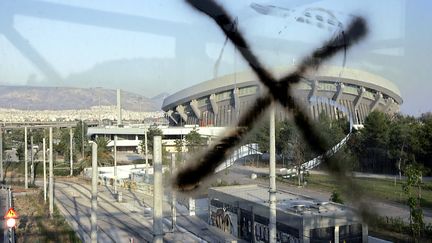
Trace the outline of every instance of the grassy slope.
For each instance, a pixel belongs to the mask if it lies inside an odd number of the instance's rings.
[[[358,178],[353,179],[367,192],[369,196],[382,200],[399,203],[406,204],[408,196],[402,191],[402,185],[403,181],[397,181],[386,179]],[[337,181],[329,176],[325,175],[312,175],[307,178],[308,182],[307,187],[309,188],[328,191],[328,192],[337,191],[338,185]],[[432,182],[425,182],[421,192],[422,200],[422,207],[432,209]]]
[[[14,203],[15,208],[19,214],[20,217],[18,222],[16,231],[17,237],[17,242],[81,242],[73,230],[68,224],[56,208],[52,220],[49,216],[48,204],[44,202],[42,194],[38,189],[36,193],[20,196],[16,196]]]

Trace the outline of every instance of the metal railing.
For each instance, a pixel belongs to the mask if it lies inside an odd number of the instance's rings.
[[[2,191],[6,191],[6,200],[5,211],[8,211],[8,209],[13,208],[13,196],[11,188],[9,185],[0,184],[0,188]],[[15,227],[8,228],[10,227],[5,227],[4,234],[4,242],[15,243],[16,238],[15,231]]]
[[[215,170],[216,173],[221,171],[231,166],[238,160],[247,156],[258,154],[262,154],[263,153],[259,152],[259,148],[257,143],[250,143],[252,144],[247,144],[242,146],[236,150],[235,151],[230,157],[218,166]]]

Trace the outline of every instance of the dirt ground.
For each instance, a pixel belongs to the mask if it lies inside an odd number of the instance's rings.
[[[75,233],[55,207],[53,218],[49,218],[49,213],[48,202],[44,203],[43,194],[38,188],[32,188],[25,190],[15,187],[14,194],[14,207],[19,216],[16,231],[17,242],[81,242]]]

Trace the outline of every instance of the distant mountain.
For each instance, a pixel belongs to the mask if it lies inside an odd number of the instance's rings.
[[[91,107],[100,105],[105,106],[109,106],[116,105],[116,90],[100,88],[83,88],[61,87],[44,87],[22,86],[0,86],[0,108],[9,108],[29,110],[55,110],[78,109],[86,109]],[[160,105],[152,100],[140,95],[122,90],[122,109],[136,111],[156,111],[160,110]]]
[[[164,100],[168,95],[169,97],[169,94],[165,92],[164,92],[162,93],[161,93],[151,98],[150,98],[152,102],[156,104],[160,108],[161,108]]]

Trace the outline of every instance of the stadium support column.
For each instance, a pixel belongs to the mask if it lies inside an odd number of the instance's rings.
[[[54,198],[53,199],[54,193],[54,187],[53,182],[54,184],[53,173],[53,131],[51,126],[49,129],[49,213],[51,218],[53,218],[53,214],[54,206],[53,204]]]
[[[332,98],[332,100],[335,100],[333,101],[338,102],[342,95],[344,90],[344,86],[345,87],[343,83],[339,83],[337,86],[337,91]]]
[[[173,116],[174,111],[170,110],[169,109],[166,113],[166,114],[168,117],[169,118],[176,124],[178,124],[178,122]]]
[[[91,207],[91,219],[90,217],[91,225],[91,241],[92,243],[96,243],[97,241],[97,188],[98,172],[97,163],[97,147],[98,147],[96,143],[92,141],[89,142],[92,146],[92,176]]]
[[[213,113],[214,114],[213,121],[213,125],[217,125],[216,122],[216,118],[218,114],[218,108],[216,100],[216,96],[215,94],[211,94],[209,98],[209,99]]]
[[[117,120],[117,124],[118,126],[122,126],[122,118],[121,101],[121,90],[119,89],[117,89],[117,114],[118,112]]]
[[[389,98],[387,98],[385,104],[384,110],[383,111],[384,113],[388,113],[392,111],[390,110],[392,110],[394,105],[396,104],[394,100],[395,99]]]
[[[275,106],[273,103],[270,109],[270,145],[269,149],[270,153],[269,174],[270,181],[269,196],[269,207],[270,211],[269,224],[269,243],[276,243],[276,183],[275,172],[276,168],[275,134]]]
[[[378,106],[383,99],[383,96],[381,92],[377,92],[375,95],[375,101],[371,104],[370,108],[370,112],[374,111]]]
[[[24,154],[25,172],[24,174],[25,178],[25,189],[28,189],[28,150],[27,131],[27,127],[24,127]]]
[[[218,108],[216,100],[216,96],[215,94],[211,94],[209,98],[212,109],[214,114],[217,114],[218,112]]]
[[[153,144],[153,166],[154,174],[153,172],[154,177],[153,202],[153,233],[154,237],[153,242],[156,243],[163,243],[163,211],[163,192],[162,169],[162,147],[161,136],[155,136]]]
[[[186,124],[188,117],[188,116],[185,110],[184,106],[180,105],[179,104],[176,108],[176,110],[180,116],[181,120],[185,122]]]
[[[364,87],[362,87],[358,89],[358,96],[355,98],[354,103],[354,115],[356,124],[358,124],[362,123],[363,118],[360,114],[358,110],[359,106],[361,103],[363,97],[366,91]]]
[[[317,96],[317,94],[319,86],[319,82],[316,80],[314,80],[311,85],[311,89],[308,95],[308,98],[310,101],[311,97]]]
[[[354,101],[354,109],[357,110],[359,105],[360,105],[362,99],[364,95],[364,94],[366,91],[364,87],[362,87],[358,89],[358,95]]]
[[[234,114],[234,120],[237,121],[238,121],[239,114],[240,108],[239,90],[238,88],[234,88],[233,90],[234,104],[234,111],[231,111],[232,114]],[[230,122],[232,122],[232,118],[231,117]]]
[[[197,100],[193,100],[190,102],[190,106],[195,115],[198,119],[201,119],[201,113],[198,107],[198,104]]]

